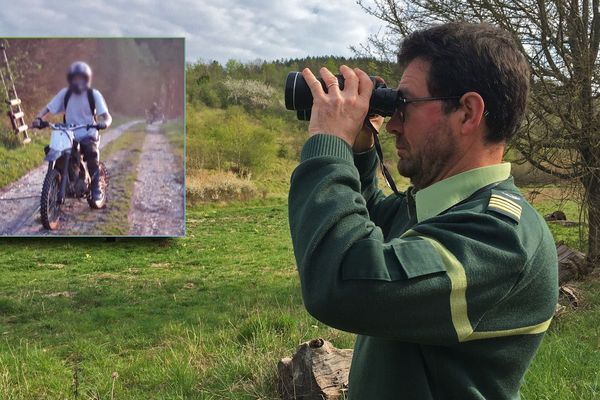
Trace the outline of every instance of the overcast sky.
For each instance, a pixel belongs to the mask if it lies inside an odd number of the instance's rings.
[[[250,61],[258,58],[266,60],[314,55],[352,55],[349,46],[364,43],[370,34],[378,31],[382,25],[377,19],[368,15],[352,0],[134,0],[82,1],[78,0],[21,0],[4,2],[0,16],[0,36],[184,36],[186,40],[188,61],[215,59],[222,62],[232,58],[244,61]]]

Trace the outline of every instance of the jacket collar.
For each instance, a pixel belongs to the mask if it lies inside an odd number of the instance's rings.
[[[511,164],[506,162],[498,164],[469,170],[435,183],[425,188],[415,192],[410,187],[407,194],[415,196],[417,223],[435,216],[445,211],[455,205],[468,198],[478,190],[488,185],[508,179],[510,175]]]

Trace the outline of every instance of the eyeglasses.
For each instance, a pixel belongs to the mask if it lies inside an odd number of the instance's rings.
[[[399,97],[398,100],[397,110],[396,111],[401,122],[405,122],[405,113],[407,105],[413,103],[421,102],[436,101],[455,100],[460,99],[460,96],[444,96],[440,97],[427,97],[408,99],[403,97]]]
[[[399,192],[391,174],[384,162],[384,158],[382,148],[378,136],[378,132],[367,117],[365,121],[365,124],[367,128],[373,135],[376,152],[378,156],[381,170],[387,184],[396,195],[399,195]],[[396,111],[401,122],[404,123],[406,106],[411,103],[433,101],[453,100],[460,99],[460,96],[444,96],[442,97],[428,97],[408,99],[401,97],[398,98],[398,105]]]

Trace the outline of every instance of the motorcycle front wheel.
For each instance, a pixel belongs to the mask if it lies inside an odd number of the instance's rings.
[[[61,206],[58,199],[60,191],[61,175],[57,169],[50,169],[46,175],[43,185],[40,204],[41,222],[45,229],[52,230],[57,229],[59,224],[60,210]]]

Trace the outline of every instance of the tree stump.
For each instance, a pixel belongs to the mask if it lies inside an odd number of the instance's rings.
[[[564,244],[565,243],[561,241],[556,244],[557,248],[558,261],[559,265],[559,285],[562,285],[567,282],[585,275],[587,271],[586,259],[585,254],[577,250],[570,248]]]
[[[278,390],[282,400],[340,400],[345,398],[353,350],[349,349],[337,349],[329,342],[323,339],[315,339],[301,344],[293,356],[280,360],[277,366],[278,372]]]

